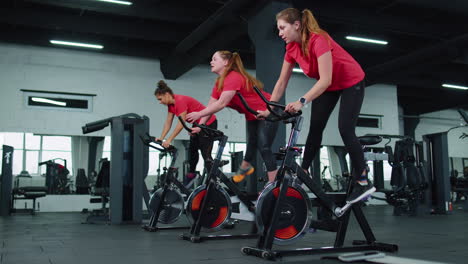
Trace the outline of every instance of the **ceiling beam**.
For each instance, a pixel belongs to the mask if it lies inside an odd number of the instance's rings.
[[[106,38],[98,43],[105,45],[104,49],[92,51],[81,48],[65,47],[61,47],[50,44],[47,30],[33,28],[10,26],[4,24],[0,24],[0,41],[2,42],[26,45],[32,45],[46,47],[51,47],[59,49],[68,49],[80,51],[100,53],[113,54],[146,58],[159,58],[166,55],[174,47],[171,45],[163,45],[148,41],[140,41],[127,40],[120,38]],[[85,34],[75,34],[71,35],[84,41],[93,41]]]
[[[442,83],[446,83],[461,84],[468,83],[467,79],[468,65],[448,63],[436,64],[427,63],[412,67],[407,68],[403,71],[398,71],[392,74],[378,75],[368,75],[366,78],[369,85],[375,83],[383,83],[396,84],[410,86],[421,89],[440,88]]]
[[[468,101],[468,92],[461,90],[456,90],[443,88],[438,90],[434,89],[425,91],[419,90],[413,90],[412,87],[404,86],[398,86],[398,104],[404,108],[405,113],[420,114],[443,110],[451,108],[454,108],[466,105]]]
[[[182,53],[186,52],[197,44],[217,28],[221,25],[234,18],[234,14],[244,5],[250,1],[247,0],[233,0],[228,2],[220,8],[193,31],[178,44],[175,49],[173,53]]]
[[[461,55],[457,58],[454,60],[453,61],[454,63],[468,65],[468,49],[464,49],[463,51],[462,49]]]
[[[224,49],[233,41],[247,32],[245,22],[240,18],[241,12],[247,5],[251,10],[265,4],[265,0],[260,1],[240,0],[229,0],[224,6],[220,8],[184,39],[179,43],[171,54],[161,60],[161,70],[165,77],[169,79],[176,79],[189,70],[198,64],[209,59],[213,52],[217,50]]]
[[[407,100],[398,98],[399,104],[404,110],[405,114],[417,115],[434,112],[439,111],[466,106],[466,101],[468,98],[464,97],[465,98],[453,98],[453,100],[435,101],[416,102],[413,100]]]
[[[161,1],[157,1],[153,0],[149,1],[137,1],[133,0],[134,4],[130,6],[110,4],[105,2],[85,0],[23,0],[26,2],[30,2],[47,5],[82,10],[87,10],[100,13],[139,18],[142,19],[146,19],[166,21],[174,23],[201,23],[205,17],[210,16],[210,10],[205,9],[194,6],[193,7],[184,5],[184,8],[180,8],[180,6],[170,5],[161,6]]]
[[[446,12],[455,13],[466,15],[468,15],[468,1],[464,0],[454,0],[450,1],[450,5],[445,2],[436,0],[437,1],[419,0],[398,0],[398,2],[403,3],[414,6],[424,8],[442,10]]]
[[[224,50],[228,44],[246,33],[246,26],[241,24],[233,24],[233,25],[223,28],[222,31],[212,35],[212,37],[202,42],[195,48],[190,50],[190,53],[172,53],[171,56],[167,56],[161,59],[161,71],[166,79],[175,80],[191,69],[195,66],[204,62],[205,61],[207,62],[213,53],[218,50]]]
[[[179,30],[175,30],[162,24],[154,24],[133,22],[113,20],[105,17],[87,17],[76,15],[61,14],[57,13],[27,9],[8,8],[4,8],[0,10],[0,22],[17,25],[30,26],[56,30],[56,35],[60,35],[62,30],[63,32],[70,31],[100,35],[138,39],[173,43],[179,41],[187,34],[183,29]]]
[[[393,32],[401,35],[416,36],[426,38],[441,39],[457,35],[466,27],[460,24],[458,28],[453,26],[453,23],[446,22],[439,20],[431,22],[426,20],[422,21],[417,19],[417,16],[396,16],[388,14],[376,12],[376,10],[356,7],[351,1],[339,1],[335,0],[321,1],[299,0],[293,0],[293,5],[299,9],[309,8],[319,20],[319,23],[329,23],[343,25],[356,30],[363,29],[371,29],[380,32]]]
[[[391,78],[397,74],[404,75],[406,70],[411,71],[422,66],[426,67],[429,65],[435,65],[448,62],[457,58],[461,55],[465,45],[468,43],[468,33],[437,44],[427,47],[421,49],[378,65],[372,66],[367,68],[366,71],[370,79]]]

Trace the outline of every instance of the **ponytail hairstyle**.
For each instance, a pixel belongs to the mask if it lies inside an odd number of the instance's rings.
[[[163,95],[167,93],[168,93],[172,96],[174,96],[174,94],[171,88],[162,80],[161,80],[157,83],[157,87],[154,93],[155,96],[159,95]]]
[[[301,12],[295,8],[287,8],[277,13],[276,18],[277,21],[281,19],[287,22],[287,23],[294,24],[295,21],[299,21],[301,24],[300,32],[301,34],[301,50],[305,56],[309,56],[308,43],[309,45],[310,35],[311,33],[318,34],[325,36],[330,43],[330,39],[328,33],[322,29],[320,27],[316,19],[312,13],[309,9],[305,9]]]
[[[224,80],[228,73],[232,71],[235,71],[241,74],[246,80],[246,87],[249,92],[253,91],[253,86],[255,86],[261,90],[263,90],[263,84],[258,80],[247,72],[244,67],[241,59],[239,54],[235,52],[233,53],[229,51],[217,51],[222,59],[229,61],[228,62],[226,69],[217,79],[217,91],[220,92],[223,90]]]

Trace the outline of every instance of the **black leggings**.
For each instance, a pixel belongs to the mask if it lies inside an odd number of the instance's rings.
[[[351,162],[354,169],[354,179],[358,180],[366,167],[363,151],[355,132],[356,125],[364,97],[364,82],[361,82],[347,89],[337,91],[325,92],[312,102],[312,106],[309,133],[307,138],[302,166],[303,169],[308,169],[321,145],[323,131],[329,118],[339,99],[341,96],[338,124],[339,131],[346,149],[350,156]]]
[[[196,171],[196,167],[199,160],[199,155],[198,150],[200,150],[204,161],[205,167],[209,172],[213,163],[213,159],[211,154],[213,146],[213,139],[207,136],[202,132],[201,132],[193,136],[190,136],[190,140],[189,149],[190,155],[189,166],[190,164],[189,172],[193,173]],[[216,120],[207,127],[211,127],[209,128],[217,129],[217,120]]]
[[[261,120],[254,120],[252,121],[247,121],[247,146],[246,153],[244,157],[244,160],[250,163],[254,160],[257,148],[259,150],[266,167],[269,172],[277,169],[276,160],[271,150],[271,146],[275,137],[278,126],[278,122],[269,122]]]

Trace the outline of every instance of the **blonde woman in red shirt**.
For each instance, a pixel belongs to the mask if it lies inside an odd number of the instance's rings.
[[[266,105],[252,87],[255,86],[262,90],[263,84],[246,72],[241,59],[238,53],[227,51],[217,51],[214,54],[210,63],[212,72],[218,75],[218,77],[213,88],[209,102],[206,108],[198,112],[193,112],[187,115],[187,120],[190,122],[201,118],[202,122],[211,115],[221,110],[226,107],[232,108],[245,116],[247,127],[247,147],[245,155],[241,165],[237,172],[233,177],[233,182],[240,182],[248,175],[252,174],[254,170],[252,163],[257,149],[259,151],[265,164],[269,181],[272,182],[275,178],[277,170],[276,161],[270,147],[276,133],[277,128],[277,124],[258,119],[244,107],[240,99],[236,94],[238,92],[244,97],[250,108],[257,111],[262,110],[266,110]],[[271,95],[265,92],[262,93],[269,99]]]
[[[271,101],[277,101],[283,96],[294,67],[297,63],[306,76],[318,80],[305,94],[296,101],[289,103],[285,110],[289,112],[296,112],[300,110],[307,104],[312,102],[310,128],[306,143],[302,168],[307,171],[311,163],[320,148],[323,131],[330,116],[338,101],[340,100],[338,128],[346,149],[349,153],[354,171],[355,184],[352,192],[347,199],[347,203],[355,203],[368,197],[375,189],[368,181],[366,165],[362,148],[355,133],[355,128],[364,97],[364,73],[361,67],[352,56],[348,53],[331,38],[329,34],[320,27],[310,10],[304,8],[302,12],[295,8],[287,8],[276,15],[277,25],[279,36],[287,43],[282,69],[273,91]],[[259,113],[259,117],[269,116],[269,111]]]

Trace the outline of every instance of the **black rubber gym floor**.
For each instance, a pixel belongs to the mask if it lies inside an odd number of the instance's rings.
[[[18,214],[10,217],[0,217],[0,264],[23,263],[31,264],[42,263],[56,264],[67,263],[110,263],[114,264],[171,263],[183,264],[190,263],[221,263],[225,264],[236,263],[271,263],[273,262],[243,255],[239,249],[244,245],[255,245],[255,240],[224,240],[208,241],[197,244],[177,239],[182,230],[167,230],[154,233],[145,232],[138,225],[98,225],[80,224],[87,216],[77,213],[44,213],[38,212],[36,216]],[[398,244],[400,248],[399,252],[393,255],[401,257],[450,263],[468,263],[468,212],[457,210],[451,215],[429,215],[417,217],[403,216],[392,216],[392,208],[388,206],[367,206],[364,211],[378,240],[382,242]],[[319,231],[308,235],[293,245],[274,248],[317,247],[333,245],[334,233]],[[321,260],[322,255],[286,257],[277,261],[287,263],[340,263],[335,260]],[[356,227],[355,219],[352,219],[346,241],[346,246],[354,239],[363,239],[362,235]],[[241,233],[249,228],[248,223],[240,223],[233,231]]]

